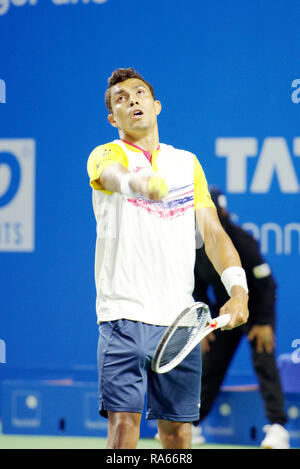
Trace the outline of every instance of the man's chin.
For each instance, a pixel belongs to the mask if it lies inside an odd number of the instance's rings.
[[[127,129],[127,133],[137,132],[140,133],[140,132],[144,133],[150,130],[151,127],[148,125],[144,123],[140,122],[136,122],[129,128],[131,129]]]

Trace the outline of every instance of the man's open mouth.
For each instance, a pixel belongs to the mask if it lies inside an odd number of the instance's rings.
[[[138,109],[136,110],[132,113],[132,117],[133,119],[137,119],[141,118],[144,114],[142,110]]]

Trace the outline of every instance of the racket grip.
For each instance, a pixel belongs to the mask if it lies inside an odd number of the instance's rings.
[[[220,328],[226,326],[229,321],[231,317],[230,314],[226,313],[226,314],[221,315],[217,318],[216,319],[217,324],[216,327]]]

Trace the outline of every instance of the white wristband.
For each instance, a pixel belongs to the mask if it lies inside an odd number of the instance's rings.
[[[120,190],[121,194],[126,196],[129,197],[136,198],[140,195],[138,194],[132,190],[129,183],[132,176],[133,175],[129,172],[122,177],[120,184]]]
[[[243,268],[238,266],[231,266],[224,270],[221,276],[221,280],[226,289],[229,296],[231,296],[231,291],[232,287],[237,285],[243,287],[248,294],[248,289],[246,276],[245,272]]]

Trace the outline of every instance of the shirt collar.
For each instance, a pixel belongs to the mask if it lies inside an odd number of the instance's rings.
[[[128,146],[132,147],[137,150],[139,151],[137,152],[142,152],[151,163],[152,155],[150,152],[143,149],[139,147],[138,146],[124,140],[121,141]],[[160,144],[159,144],[156,150],[157,151],[161,150],[160,149]]]

